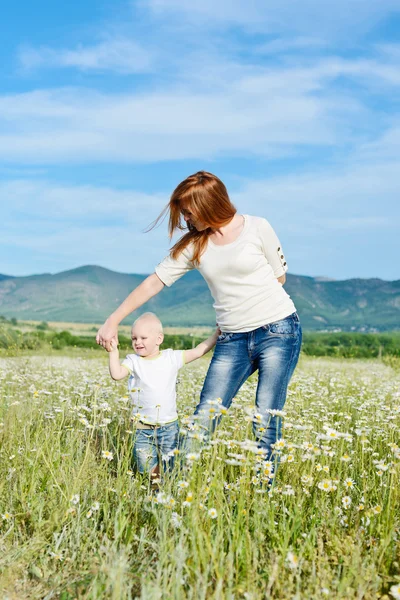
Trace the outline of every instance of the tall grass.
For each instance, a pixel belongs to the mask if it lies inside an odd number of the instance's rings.
[[[379,362],[345,361],[303,358],[290,388],[280,452],[281,462],[273,488],[268,487],[268,466],[252,445],[251,419],[256,377],[246,383],[219,427],[213,442],[165,479],[159,492],[151,492],[147,479],[133,474],[131,462],[132,438],[135,429],[124,384],[111,382],[104,358],[38,357],[19,356],[0,360],[0,596],[5,598],[116,599],[259,599],[270,598],[372,600],[388,593],[391,586],[399,582],[400,528],[399,372]],[[199,395],[207,362],[191,365],[181,371],[178,390],[181,419],[190,415]]]

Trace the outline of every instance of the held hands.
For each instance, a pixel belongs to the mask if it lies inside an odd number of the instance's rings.
[[[113,349],[117,349],[118,341],[118,328],[107,320],[99,330],[96,336],[96,343],[102,346],[110,353]],[[115,348],[111,345],[114,344]]]
[[[110,348],[109,351],[106,347],[107,352],[112,353],[118,353],[118,342],[114,337],[110,342],[109,344]]]
[[[221,331],[217,324],[217,326],[216,329],[214,333],[211,338],[214,346],[217,342],[218,338],[221,334]]]

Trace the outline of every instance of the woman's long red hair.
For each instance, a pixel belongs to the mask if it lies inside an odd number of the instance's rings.
[[[189,244],[193,245],[192,263],[197,267],[200,262],[200,258],[207,246],[208,238],[214,230],[225,225],[232,219],[236,212],[236,208],[231,202],[225,186],[219,178],[207,171],[200,171],[188,177],[178,185],[172,194],[168,204],[152,226],[156,225],[169,211],[169,235],[171,239],[176,230],[190,229],[171,249],[171,255],[175,260],[179,255]],[[183,209],[190,211],[197,219],[208,226],[204,231],[199,231],[184,222],[181,211]]]

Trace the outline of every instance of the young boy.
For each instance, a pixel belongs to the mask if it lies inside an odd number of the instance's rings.
[[[161,322],[155,314],[149,312],[140,316],[133,324],[131,334],[132,344],[135,354],[128,354],[120,365],[118,348],[113,343],[109,356],[109,368],[111,376],[114,380],[120,380],[130,375],[128,386],[133,402],[133,414],[138,420],[133,453],[137,468],[140,473],[148,472],[155,478],[159,473],[159,458],[162,456],[164,471],[171,465],[164,457],[171,456],[172,451],[177,448],[179,432],[178,417],[176,407],[176,382],[178,371],[181,367],[201,357],[214,347],[220,332],[218,328],[214,334],[191,350],[176,350],[168,349],[160,351],[164,336]]]

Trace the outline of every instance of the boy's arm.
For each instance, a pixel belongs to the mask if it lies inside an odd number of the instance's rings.
[[[121,380],[128,376],[129,372],[127,368],[121,365],[119,359],[119,353],[118,348],[114,340],[111,344],[111,349],[109,352],[109,369],[111,377],[115,380]]]
[[[220,329],[218,327],[213,335],[206,340],[197,345],[196,347],[190,350],[186,350],[184,354],[185,358],[185,365],[201,357],[211,350],[216,344],[218,337],[221,333]]]

